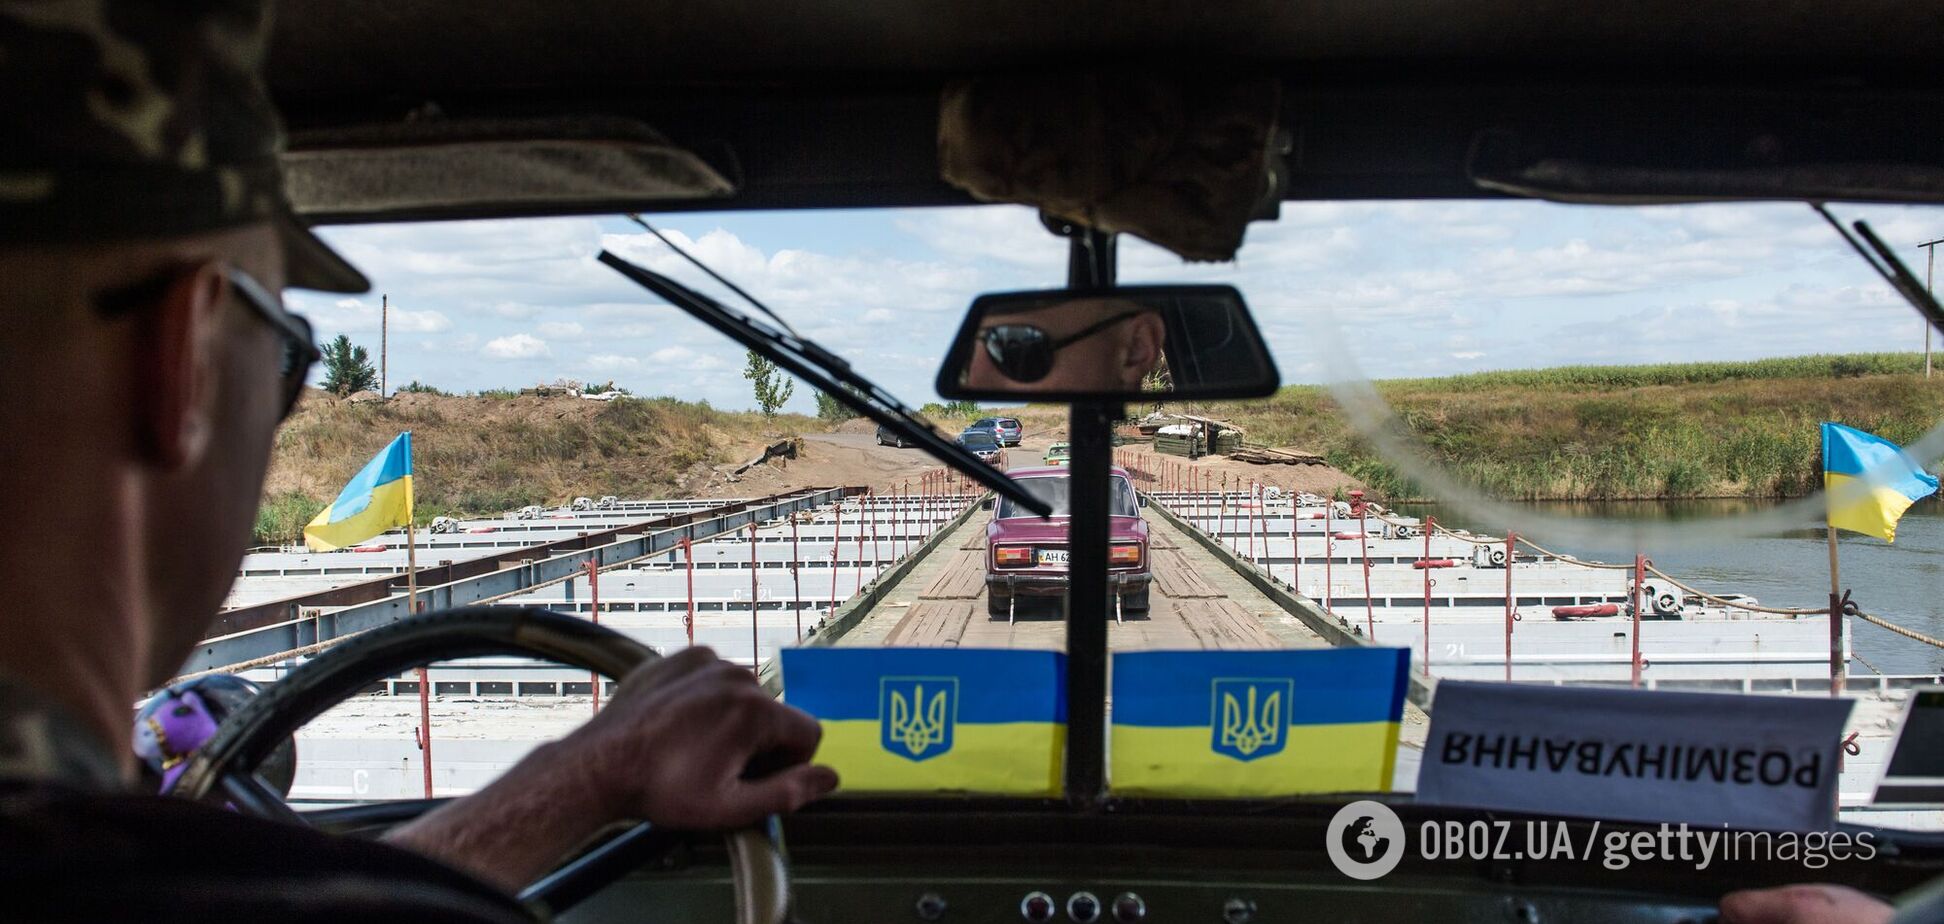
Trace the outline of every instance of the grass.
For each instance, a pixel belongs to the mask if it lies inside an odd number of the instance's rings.
[[[271,470],[257,522],[257,541],[267,544],[299,539],[303,525],[332,498],[355,471],[402,430],[414,432],[415,518],[423,524],[440,515],[465,516],[494,515],[531,504],[558,505],[578,496],[656,496],[702,489],[717,465],[747,458],[753,446],[778,433],[799,433],[818,428],[815,421],[799,415],[783,415],[770,422],[753,413],[730,412],[668,398],[620,398],[606,402],[500,394],[465,396],[405,393],[386,402],[354,403],[312,394],[278,432]]]
[[[1944,418],[1944,378],[1924,380],[1918,354],[1858,354],[1795,357],[1747,362],[1575,367],[1482,373],[1448,378],[1391,380],[1374,383],[1413,442],[1444,468],[1495,496],[1511,499],[1602,499],[1799,496],[1821,485],[1819,423],[1834,420],[1907,444]],[[1326,388],[1292,385],[1261,401],[1172,406],[1168,409],[1228,418],[1245,427],[1252,442],[1309,449],[1393,500],[1428,499],[1351,428]]]

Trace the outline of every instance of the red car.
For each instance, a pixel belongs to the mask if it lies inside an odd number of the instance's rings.
[[[1031,596],[1055,598],[1065,596],[1068,586],[1069,470],[1064,467],[1019,468],[1007,473],[1031,494],[1052,504],[1053,516],[1045,519],[1001,497],[987,528],[987,584],[989,613],[993,617],[1010,616],[1015,597]],[[1149,587],[1152,577],[1149,549],[1149,529],[1138,509],[1143,506],[1124,468],[1111,468],[1109,575],[1110,593],[1118,597],[1122,614],[1143,614],[1149,609]]]

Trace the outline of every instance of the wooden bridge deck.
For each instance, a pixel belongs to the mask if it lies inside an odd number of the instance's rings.
[[[837,643],[841,645],[957,646],[1057,649],[1064,648],[1064,626],[1057,602],[1022,598],[1012,619],[988,617],[983,583],[986,516],[973,516],[885,594],[877,608]],[[1116,650],[1163,649],[1240,649],[1282,647],[1321,647],[1324,643],[1293,618],[1262,596],[1224,564],[1156,517],[1149,517],[1154,575],[1150,612],[1142,616],[1124,614],[1123,622],[1109,625],[1109,645]]]

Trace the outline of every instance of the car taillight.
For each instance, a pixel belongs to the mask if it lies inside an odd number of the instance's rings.
[[[1110,547],[1109,563],[1121,565],[1139,564],[1142,558],[1140,545],[1131,543],[1125,544],[1116,543]]]
[[[995,563],[1002,566],[1009,565],[1031,565],[1033,557],[1032,547],[1000,547],[995,549]]]

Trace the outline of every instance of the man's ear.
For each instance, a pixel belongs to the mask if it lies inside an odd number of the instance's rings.
[[[134,365],[136,390],[132,396],[138,445],[147,462],[163,470],[176,470],[191,464],[207,451],[213,426],[218,334],[227,282],[215,261],[182,265],[161,292],[158,302],[144,312],[138,342],[132,345],[131,361]]]
[[[1165,324],[1157,313],[1146,312],[1132,318],[1127,322],[1128,332],[1122,361],[1124,370],[1132,374],[1136,379],[1147,374],[1159,362],[1165,334]]]

